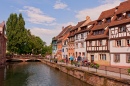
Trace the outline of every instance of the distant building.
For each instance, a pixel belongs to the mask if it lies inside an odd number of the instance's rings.
[[[57,48],[57,40],[55,36],[53,39],[52,37],[52,55],[53,57],[56,56]]]
[[[5,35],[5,31],[6,27],[5,26],[5,22],[1,22],[3,23],[0,23],[0,65],[3,65],[5,63],[6,57],[6,41],[7,39]]]

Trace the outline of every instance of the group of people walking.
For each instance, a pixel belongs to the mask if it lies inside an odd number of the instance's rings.
[[[84,64],[82,63],[86,60],[87,60],[84,55],[82,58],[80,53],[79,56],[74,58],[74,56],[72,54],[68,59],[68,56],[66,56],[65,60],[67,65],[70,61],[71,65],[76,64],[74,65],[79,67],[79,66]]]

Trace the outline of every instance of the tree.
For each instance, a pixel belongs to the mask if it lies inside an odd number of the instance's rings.
[[[42,41],[43,40],[39,37],[31,34],[30,30],[28,30],[25,28],[25,24],[24,17],[23,19],[21,12],[18,17],[17,14],[10,14],[10,15],[7,21],[6,26],[7,30],[6,34],[8,39],[7,43],[7,47],[8,51],[12,53],[23,54],[39,54],[44,53],[43,50],[45,50],[45,54],[47,52],[50,52],[49,48],[50,49],[47,45],[46,47],[46,42]]]
[[[9,17],[7,22],[6,25],[7,30],[6,31],[7,39],[8,37],[7,43],[7,47],[8,51],[12,52],[16,52],[17,48],[15,45],[16,45],[16,43],[14,39],[16,33],[15,29],[16,31],[17,19],[18,21],[17,16],[17,14],[10,14],[10,17]]]

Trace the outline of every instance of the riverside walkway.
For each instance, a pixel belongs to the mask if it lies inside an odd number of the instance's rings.
[[[103,66],[100,66],[99,69],[97,69],[89,67],[85,67],[83,66],[77,67],[74,65],[69,64],[68,62],[68,64],[61,62],[56,63],[59,64],[66,65],[67,66],[76,68],[87,71],[98,73],[102,75],[105,75],[111,77],[120,78],[125,79],[129,79],[130,81],[130,76],[127,72],[127,68],[122,68],[114,67],[110,67],[108,66],[106,70],[106,66],[104,66],[105,68],[104,70]],[[49,61],[48,59],[47,61]]]

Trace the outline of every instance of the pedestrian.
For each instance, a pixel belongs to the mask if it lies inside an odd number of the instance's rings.
[[[73,55],[70,56],[71,66],[73,63],[74,58]]]
[[[65,61],[66,59],[66,64],[68,64],[68,56],[66,55]]]
[[[80,52],[78,58],[77,56],[78,68],[81,64],[82,60],[81,54]]]
[[[86,59],[85,54],[83,54],[82,59],[82,65],[85,66],[85,61]]]
[[[52,56],[50,55],[49,54],[50,62],[52,62]]]

